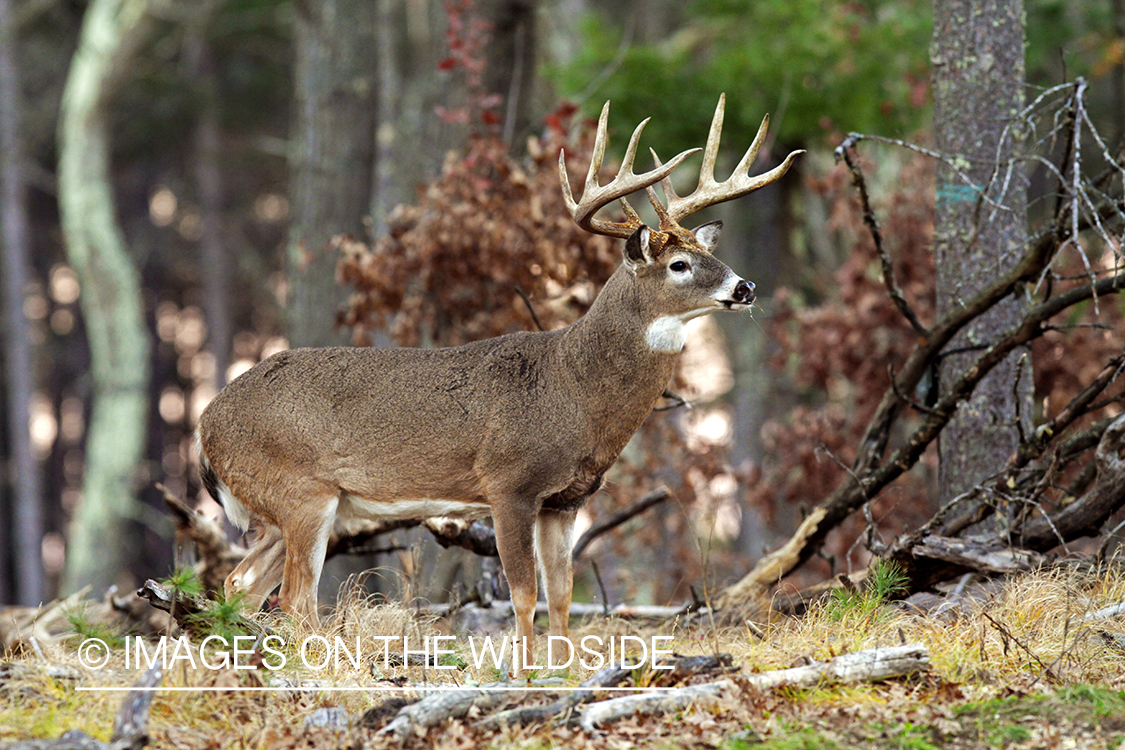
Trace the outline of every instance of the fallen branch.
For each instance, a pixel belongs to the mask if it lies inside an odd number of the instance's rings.
[[[572,551],[572,559],[577,560],[589,544],[598,537],[654,506],[667,500],[671,495],[667,487],[660,487],[587,529],[579,538]]]
[[[413,734],[422,735],[428,729],[448,720],[463,718],[474,708],[486,713],[515,695],[518,691],[507,689],[470,688],[437,692],[421,700],[401,708],[395,718],[378,732],[379,735],[389,735],[401,741]]]
[[[599,688],[614,687],[619,685],[631,676],[632,670],[616,667],[608,667],[599,671],[579,686],[584,689],[571,692],[561,699],[550,704],[542,706],[524,706],[495,714],[478,723],[480,729],[489,731],[508,726],[519,726],[544,723],[558,719],[564,721],[568,720],[576,708],[592,701],[597,697]]]
[[[702,702],[712,702],[725,695],[737,692],[738,687],[733,680],[728,679],[720,681],[685,687],[674,691],[649,692],[637,695],[631,695],[590,704],[581,709],[580,725],[588,732],[610,722],[640,714],[673,713]]]
[[[1029,549],[1045,551],[1054,547],[1063,541],[1069,541],[1084,535],[1096,533],[1111,515],[1125,504],[1125,414],[1116,418],[1104,432],[1095,451],[1096,478],[1093,487],[1081,498],[1052,514],[1049,519],[1039,518],[1028,522],[1013,535],[1017,543]]]
[[[182,631],[200,636],[208,635],[209,631],[206,621],[206,614],[215,604],[205,597],[176,590],[150,579],[136,592],[139,597],[148,601],[153,607],[169,613]],[[252,620],[237,615],[232,625],[241,628],[257,638],[272,634],[271,630]]]
[[[783,686],[802,687],[812,687],[825,682],[856,682],[877,681],[904,676],[927,670],[930,656],[926,647],[918,644],[910,644],[901,646],[871,649],[844,655],[826,661],[798,667],[748,675],[745,680],[748,686],[764,690]]]
[[[1030,550],[1004,546],[1000,543],[958,539],[936,536],[928,536],[912,547],[910,552],[916,557],[943,561],[963,569],[991,574],[1002,574],[1029,571],[1039,566],[1043,561],[1042,556]]]
[[[910,370],[923,364],[917,358],[932,346],[932,340],[921,341],[907,361],[869,426],[869,438],[876,442],[862,449],[855,467],[830,496],[810,512],[798,529],[782,547],[762,558],[746,576],[722,592],[715,602],[717,609],[726,610],[761,598],[772,585],[813,556],[830,532],[892,482],[915,465],[927,447],[940,433],[963,400],[967,398],[985,375],[1010,352],[1041,334],[1045,321],[1076,304],[1095,296],[1106,297],[1125,289],[1125,272],[1069,290],[1032,307],[1019,324],[1002,334],[951,385],[922,423],[899,449],[878,464],[879,458],[889,436],[890,422],[880,427],[879,420],[894,419],[902,405],[898,393],[911,393],[918,380]],[[931,337],[942,338],[968,321],[961,318],[965,310],[980,307],[982,312],[997,301],[985,299],[999,292],[1003,282],[998,282],[967,305],[951,314],[931,330]],[[1042,268],[1031,253],[1007,278],[1014,283],[1032,268]],[[1035,545],[1027,543],[1025,531],[1023,546],[1035,550]]]
[[[247,553],[246,549],[229,542],[221,525],[205,515],[190,508],[181,499],[170,493],[162,483],[156,483],[155,488],[161,492],[165,505],[175,519],[177,536],[187,536],[195,545],[200,554],[200,562],[195,568],[201,583],[207,591],[222,591],[225,579]]]
[[[569,693],[563,698],[545,706],[524,706],[495,714],[478,723],[478,728],[492,730],[507,726],[537,724],[553,721],[567,722],[572,719],[574,712],[578,707],[593,702],[599,693],[599,689],[620,685],[633,674],[632,670],[619,667],[606,667],[581,684],[581,689]],[[697,656],[675,656],[672,663],[673,669],[659,673],[662,681],[676,682],[691,677],[732,669],[733,658],[728,654]]]

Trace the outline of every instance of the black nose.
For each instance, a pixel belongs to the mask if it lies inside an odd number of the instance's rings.
[[[754,291],[755,287],[753,283],[743,280],[736,285],[733,296],[736,302],[744,304],[748,304],[754,301],[755,297]]]

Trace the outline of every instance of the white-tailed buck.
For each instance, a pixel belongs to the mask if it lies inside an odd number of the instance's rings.
[[[687,321],[717,310],[747,310],[754,300],[754,286],[711,255],[722,225],[715,221],[688,232],[677,222],[700,209],[747,194],[782,177],[799,152],[791,153],[779,167],[754,178],[748,174],[766,135],[767,117],[731,178],[721,184],[713,178],[725,103],[721,97],[708,136],[697,190],[684,198],[675,194],[668,176],[695,148],[639,176],[632,169],[643,122],[634,130],[617,177],[603,187],[597,181],[606,148],[608,103],[602,111],[582,200],[574,202],[562,153],[559,162],[563,193],[574,220],[588,231],[626,239],[622,262],[584,317],[563,330],[517,333],[445,349],[308,348],[284,351],[260,363],[228,385],[207,407],[199,424],[201,476],[212,495],[220,499],[231,521],[244,530],[254,522],[259,538],[225,583],[228,598],[240,591],[255,608],[281,582],[280,606],[291,614],[316,622],[318,585],[330,533],[354,518],[493,517],[497,544],[516,614],[516,635],[529,657],[537,589],[536,560],[546,589],[552,635],[566,636],[572,588],[571,533],[575,516],[665,390],[683,346]],[[659,218],[659,229],[647,229],[623,197],[645,188]],[[627,218],[618,224],[595,218],[596,211],[620,198]],[[661,205],[652,186],[661,181],[669,205]]]

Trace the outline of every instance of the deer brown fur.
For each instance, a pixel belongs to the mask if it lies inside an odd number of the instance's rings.
[[[576,514],[661,396],[674,370],[688,320],[718,310],[745,310],[753,303],[753,287],[710,254],[721,228],[717,221],[690,232],[669,224],[661,231],[643,227],[630,208],[628,223],[587,227],[627,238],[622,261],[585,316],[563,330],[512,334],[446,349],[319,348],[284,351],[262,362],[229,384],[207,407],[200,422],[201,473],[208,488],[239,527],[259,526],[259,540],[226,582],[227,596],[240,592],[255,607],[281,582],[280,607],[296,616],[316,622],[316,590],[330,532],[346,530],[350,519],[365,517],[492,516],[501,561],[512,592],[517,636],[529,658],[537,587],[536,562],[544,577],[552,635],[566,636],[571,595],[571,534]],[[639,177],[630,171],[640,129],[636,129],[618,178],[593,199],[602,205],[664,178],[688,153]],[[570,210],[591,220],[598,207],[584,199]],[[605,151],[605,111],[595,151]],[[715,124],[707,148],[718,147]],[[602,159],[596,152],[593,176]],[[716,118],[721,127],[722,100]]]

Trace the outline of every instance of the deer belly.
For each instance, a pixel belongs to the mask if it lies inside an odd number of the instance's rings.
[[[488,503],[426,498],[412,499],[372,500],[345,494],[337,512],[338,518],[343,521],[360,518],[376,518],[392,520],[405,520],[435,517],[444,517],[464,519],[479,519],[492,514]]]

